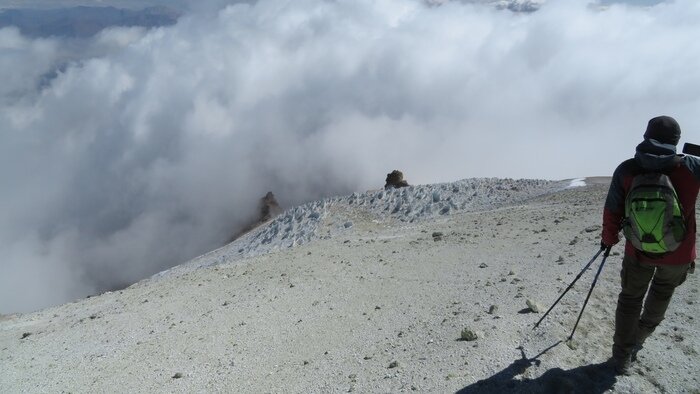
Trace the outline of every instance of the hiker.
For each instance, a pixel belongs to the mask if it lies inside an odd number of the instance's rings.
[[[615,330],[611,360],[617,374],[628,374],[631,363],[647,338],[663,319],[675,288],[684,282],[688,273],[694,268],[696,232],[695,206],[700,186],[700,159],[690,156],[676,155],[676,149],[681,133],[679,124],[670,116],[660,116],[649,120],[643,141],[637,146],[635,157],[620,164],[614,172],[604,209],[601,247],[607,249],[619,242],[619,231],[624,230],[627,238],[621,272],[621,290],[619,294],[615,318]],[[642,219],[634,215],[628,215],[626,209],[636,201],[638,195],[626,202],[628,196],[638,190],[635,180],[649,177],[639,174],[649,174],[653,177],[669,180],[677,196],[675,200],[682,210],[674,209],[665,204],[666,209],[675,211],[675,215],[660,215],[660,223],[679,216],[671,227],[679,231],[658,241],[648,234],[641,237],[635,237],[634,223]],[[646,204],[641,210],[649,210]],[[673,199],[673,193],[667,193]],[[680,229],[683,223],[686,229]],[[640,228],[648,224],[642,223]]]

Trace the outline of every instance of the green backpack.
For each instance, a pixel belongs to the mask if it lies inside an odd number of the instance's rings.
[[[623,233],[636,249],[646,253],[660,255],[676,250],[684,239],[686,232],[683,211],[675,190],[668,176],[661,173],[652,172],[638,175],[633,179],[631,188],[625,202],[625,217],[623,223]]]

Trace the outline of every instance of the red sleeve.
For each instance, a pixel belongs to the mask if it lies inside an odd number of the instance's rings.
[[[603,221],[602,240],[605,245],[611,246],[616,244],[620,241],[619,233],[621,229],[622,217],[622,213],[615,213],[606,207],[603,213]]]

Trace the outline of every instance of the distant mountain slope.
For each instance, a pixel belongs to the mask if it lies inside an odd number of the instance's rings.
[[[0,28],[11,26],[17,26],[23,34],[32,37],[47,37],[51,36],[70,37],[89,37],[94,35],[105,28],[113,26],[129,26],[154,27],[171,25],[176,23],[180,13],[167,7],[151,7],[140,10],[131,10],[112,7],[97,7],[79,6],[77,7],[39,10],[35,9],[10,9],[0,12]]]
[[[429,4],[434,5],[438,5],[454,1],[471,4],[486,4],[494,6],[499,9],[506,9],[515,12],[536,12],[546,0],[424,0]]]

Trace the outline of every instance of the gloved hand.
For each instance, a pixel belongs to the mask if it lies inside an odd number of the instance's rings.
[[[613,245],[607,245],[602,239],[600,243],[601,249],[601,250],[605,250],[605,256],[608,256],[610,252]]]

